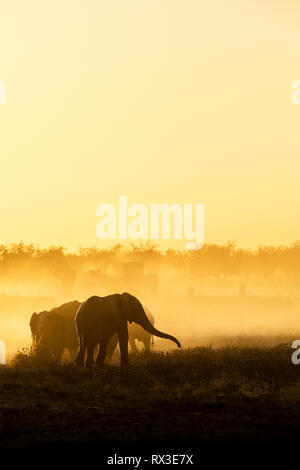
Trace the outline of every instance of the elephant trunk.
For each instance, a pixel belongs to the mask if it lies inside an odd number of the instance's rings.
[[[161,338],[168,339],[174,342],[180,348],[181,348],[181,344],[180,343],[174,336],[161,332],[154,327],[145,315],[145,318],[142,320],[138,322],[147,332],[154,336],[160,337]]]

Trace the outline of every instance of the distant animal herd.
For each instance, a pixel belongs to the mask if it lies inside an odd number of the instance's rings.
[[[125,367],[129,364],[128,353],[128,342],[133,352],[137,352],[136,340],[143,342],[146,351],[150,351],[151,344],[154,336],[171,340],[180,348],[181,344],[175,337],[157,330],[154,326],[154,318],[150,311],[134,296],[128,293],[114,294],[103,297],[93,296],[81,303],[77,301],[71,301],[50,310],[32,314],[30,321],[33,349],[38,353],[46,352],[61,361],[65,350],[67,350],[72,361],[81,366],[95,364],[102,367],[104,360],[110,361],[117,344],[119,343],[121,362],[121,367]]]

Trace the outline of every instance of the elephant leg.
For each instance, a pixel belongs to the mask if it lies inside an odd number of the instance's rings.
[[[96,362],[98,366],[103,366],[104,361],[108,344],[109,342],[109,338],[106,339],[100,342],[98,351],[97,356]]]
[[[84,358],[86,346],[85,344],[85,340],[83,334],[80,334],[79,339],[79,350],[75,359],[75,361],[76,365],[83,366],[84,364]]]
[[[129,337],[129,342],[131,349],[132,352],[137,353],[138,351],[138,349],[136,345],[135,339],[133,337]]]
[[[118,335],[113,335],[110,339],[108,343],[108,345],[106,351],[106,358],[108,362],[111,362],[112,356],[115,349],[118,343]]]
[[[95,348],[97,344],[97,342],[95,341],[89,341],[87,344],[87,352],[86,365],[87,367],[94,363],[94,354]]]
[[[147,338],[144,338],[143,343],[144,343],[145,351],[150,352],[150,345],[151,341],[151,337],[149,334],[149,338],[147,335]]]
[[[125,368],[129,365],[128,350],[128,336],[127,321],[126,324],[122,326],[120,331],[118,335],[119,339],[120,350],[121,360],[121,369]]]

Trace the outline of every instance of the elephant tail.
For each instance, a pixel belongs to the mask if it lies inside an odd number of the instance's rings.
[[[153,347],[154,343],[154,337],[155,336],[151,335],[151,344]]]

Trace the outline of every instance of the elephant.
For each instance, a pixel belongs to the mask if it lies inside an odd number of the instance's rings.
[[[78,310],[76,316],[76,324],[79,341],[79,350],[75,362],[78,365],[83,365],[90,366],[94,361],[94,350],[99,343],[99,348],[96,361],[98,366],[102,366],[104,362],[109,341],[116,334],[120,345],[121,363],[121,368],[125,368],[129,365],[128,350],[128,322],[134,322],[141,326],[151,335],[171,340],[180,348],[181,344],[175,337],[157,330],[148,319],[142,305],[138,299],[127,292],[121,294],[114,294],[104,297],[92,296],[85,301]],[[85,360],[85,352],[87,352],[86,361]]]
[[[144,288],[144,293],[153,296],[157,293],[158,287],[158,277],[156,274],[152,273],[151,273],[144,276],[144,284],[143,282]]]
[[[31,318],[30,324],[33,342],[33,346],[39,354],[41,352],[46,352],[54,356],[56,360],[60,360],[64,349],[64,321],[62,317],[56,313],[51,311],[43,311],[38,314],[34,313]]]
[[[79,301],[73,301],[64,304],[49,311],[45,311],[38,313],[33,313],[30,320],[30,325],[32,336],[32,343],[34,348],[38,351],[47,350],[60,360],[63,352],[66,348],[68,350],[72,360],[73,360],[78,350],[78,341],[75,320],[76,313],[81,304]]]
[[[59,295],[67,298],[71,296],[74,285],[76,281],[77,273],[68,263],[57,264],[54,269],[52,274],[55,284],[57,290]]]

